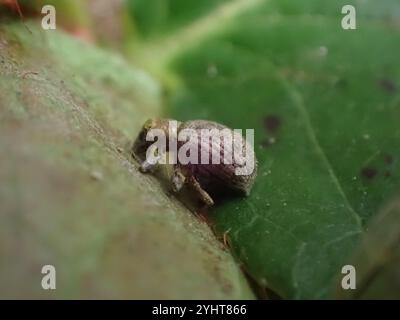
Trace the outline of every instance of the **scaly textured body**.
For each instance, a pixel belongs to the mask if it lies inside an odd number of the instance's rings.
[[[204,202],[210,207],[214,202],[210,195],[231,192],[247,195],[249,194],[257,174],[257,162],[253,148],[242,136],[242,135],[223,125],[215,122],[202,120],[196,120],[184,122],[178,122],[177,130],[172,137],[169,128],[170,120],[166,119],[156,119],[147,121],[135,142],[133,148],[133,153],[143,160],[143,155],[147,149],[153,142],[146,141],[147,133],[152,129],[161,129],[165,134],[167,138],[177,141],[177,150],[170,150],[170,144],[166,146],[165,152],[178,152],[184,145],[188,149],[194,148],[197,152],[197,163],[190,163],[184,164],[180,161],[180,157],[177,157],[177,162],[174,166],[174,174],[172,178],[173,191],[178,192],[186,183],[194,188]],[[238,175],[236,169],[243,167],[247,164],[239,161],[234,155],[235,151],[239,151],[243,156],[246,152],[254,162],[254,170],[248,174]],[[202,139],[203,130],[211,130],[211,132],[225,132],[233,138],[233,145],[227,144],[225,140],[220,135],[216,140],[215,133],[208,139]],[[155,164],[148,164],[147,159],[142,162],[141,168],[142,172],[149,172]],[[179,133],[188,132],[187,140],[183,141],[178,140]],[[213,164],[213,157],[219,156],[220,162]],[[203,163],[208,157],[208,163]],[[224,162],[225,158],[230,160]]]
[[[231,150],[224,145],[224,140],[219,138],[218,145],[213,144],[211,138],[205,145],[200,138],[202,129],[216,129],[220,131],[225,129],[229,130],[232,135],[234,143],[238,145],[236,148],[242,152],[244,147],[252,152],[255,159],[253,149],[241,135],[235,134],[233,130],[221,124],[215,122],[202,120],[195,120],[182,123],[179,127],[178,132],[185,129],[192,129],[196,131],[199,137],[198,146],[199,159],[202,152],[208,154],[209,164],[191,164],[183,165],[178,163],[178,166],[185,172],[191,173],[205,190],[212,193],[217,193],[222,189],[227,188],[234,191],[248,195],[253,184],[257,172],[256,161],[255,162],[255,168],[252,174],[248,175],[236,175],[235,171],[240,165],[235,161],[233,151],[235,148],[232,146]],[[215,153],[220,153],[221,164],[212,164],[212,158]],[[223,162],[224,156],[233,161],[227,164]],[[186,142],[178,142],[178,150]]]

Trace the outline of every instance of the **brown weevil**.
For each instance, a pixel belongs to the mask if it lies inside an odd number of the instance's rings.
[[[132,147],[133,156],[141,162],[140,170],[144,173],[152,171],[155,166],[162,163],[163,156],[168,153],[169,157],[168,164],[173,165],[173,172],[171,180],[173,192],[179,192],[185,184],[194,189],[206,206],[211,206],[215,203],[211,196],[227,193],[233,193],[248,196],[255,180],[257,172],[257,162],[252,144],[242,136],[241,130],[233,130],[221,124],[212,121],[196,120],[184,122],[168,119],[152,119],[145,122]]]

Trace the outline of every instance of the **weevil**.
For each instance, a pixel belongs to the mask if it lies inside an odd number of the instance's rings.
[[[245,196],[249,195],[257,174],[257,162],[253,147],[241,134],[217,122],[202,120],[196,120],[181,122],[169,119],[151,119],[145,122],[134,143],[132,149],[133,156],[140,161],[140,170],[144,173],[152,172],[164,154],[173,152],[180,155],[179,149],[185,146],[186,150],[197,150],[198,154],[195,162],[182,161],[181,157],[176,157],[176,163],[172,163],[173,167],[173,173],[171,179],[172,189],[176,194],[186,185],[194,190],[205,205],[209,207],[214,205],[213,195],[228,193],[233,193]],[[152,129],[165,134],[165,147],[155,152],[156,156],[155,161],[150,162],[146,156],[150,146],[154,145],[154,141],[148,138]],[[216,132],[225,132],[232,138],[230,146],[223,138],[217,140],[212,140]],[[233,153],[238,150],[246,153],[246,162],[239,161]],[[247,166],[252,161],[251,170],[245,174],[238,174],[238,170]],[[212,133],[209,140],[201,138],[206,129]],[[171,130],[171,123],[176,123],[176,130]],[[181,133],[185,133],[186,139],[181,139]],[[220,162],[214,160],[214,156],[219,156]],[[172,150],[175,145],[177,150]],[[227,161],[224,159],[232,159]]]

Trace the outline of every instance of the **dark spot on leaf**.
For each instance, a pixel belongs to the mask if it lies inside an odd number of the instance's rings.
[[[274,115],[269,115],[264,118],[264,126],[268,132],[274,133],[275,132],[280,128],[281,124],[281,120],[278,116]]]
[[[346,88],[348,85],[348,81],[346,79],[342,78],[338,80],[335,84],[336,87],[339,88]]]
[[[384,160],[387,165],[391,165],[393,162],[393,156],[388,154],[385,154],[384,156]]]
[[[373,179],[377,174],[377,170],[374,168],[370,167],[366,167],[362,169],[361,172],[362,177],[363,177],[370,180],[371,179]]]
[[[392,174],[388,171],[387,170],[384,174],[385,178],[389,178],[391,175]]]
[[[396,85],[392,80],[388,79],[381,79],[379,82],[380,87],[385,91],[388,93],[393,94],[397,91],[397,89]]]

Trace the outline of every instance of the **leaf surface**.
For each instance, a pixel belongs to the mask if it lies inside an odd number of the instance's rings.
[[[0,298],[36,298],[203,299],[248,299],[253,297],[239,268],[208,227],[177,201],[167,195],[156,179],[140,174],[129,152],[132,141],[147,118],[159,116],[161,109],[159,84],[140,69],[130,66],[119,57],[74,40],[60,32],[45,32],[34,22],[29,25],[32,33],[19,24],[1,24],[0,29],[0,254]],[[49,264],[56,268],[56,290],[44,291],[41,286],[42,267]]]
[[[333,296],[335,279],[357,243],[366,223],[400,187],[400,93],[400,67],[398,63],[400,32],[399,23],[400,9],[397,1],[291,1],[287,0],[239,1],[226,3],[202,16],[177,32],[147,43],[147,48],[137,51],[138,57],[149,57],[149,65],[161,64],[154,69],[163,71],[171,81],[168,115],[180,120],[207,119],[220,122],[233,128],[255,128],[255,148],[259,163],[258,177],[250,197],[245,199],[233,198],[217,207],[211,214],[220,233],[227,233],[236,256],[257,283],[272,289],[285,298],[327,298]],[[341,9],[344,4],[353,4],[357,10],[357,29],[346,31],[341,28]]]

